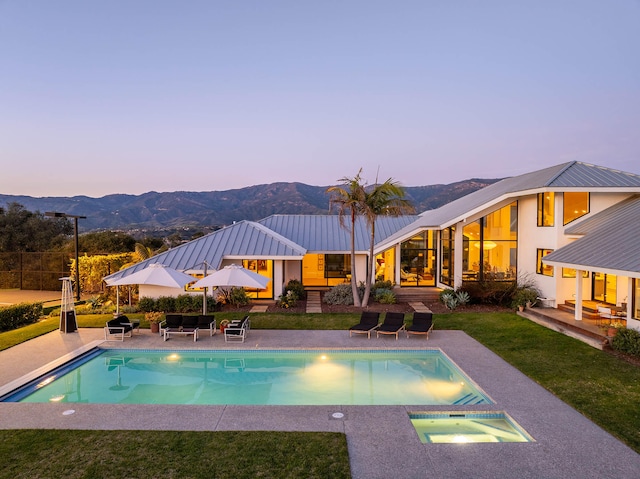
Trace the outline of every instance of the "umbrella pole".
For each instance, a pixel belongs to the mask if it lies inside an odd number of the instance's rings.
[[[206,315],[207,313],[207,287],[203,288],[203,315]]]
[[[119,286],[116,286],[116,297],[117,295],[116,304],[116,316],[119,316]]]

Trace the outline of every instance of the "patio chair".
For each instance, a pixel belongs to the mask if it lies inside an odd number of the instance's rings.
[[[115,318],[109,321],[107,321],[104,329],[105,339],[107,341],[116,341],[114,340],[124,341],[124,337],[132,337],[133,327],[132,323],[128,322],[128,318],[125,317],[126,321],[121,322],[120,318]]]
[[[379,326],[379,319],[380,313],[371,311],[363,311],[361,314],[360,322],[357,324],[349,328],[349,336],[351,337],[352,333],[363,334],[367,334],[367,337],[370,338],[371,332],[376,330]]]
[[[213,315],[198,315],[198,328],[202,330],[209,330],[211,336],[215,335],[216,331],[216,321]]]
[[[387,335],[395,335],[397,341],[399,332],[405,329],[404,318],[404,313],[392,312],[387,312],[383,322],[377,330],[376,334],[378,338],[380,334]]]
[[[250,321],[249,316],[245,316],[240,322],[236,321],[229,324],[224,330],[224,334],[225,342],[229,342],[234,341],[244,342],[247,334],[250,328]]]
[[[421,335],[425,335],[428,341],[430,332],[433,330],[433,316],[431,312],[415,312],[413,315],[413,320],[412,325],[407,327],[406,330],[407,338],[410,334]]]
[[[182,319],[183,319],[182,315],[176,314],[165,314],[165,320],[160,323],[159,334],[164,337],[165,332],[175,332],[180,331],[182,324]]]

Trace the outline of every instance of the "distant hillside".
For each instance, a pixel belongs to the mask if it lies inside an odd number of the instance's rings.
[[[140,195],[117,194],[96,198],[86,196],[37,198],[28,196],[0,195],[0,207],[16,201],[30,211],[56,211],[74,215],[80,215],[88,217],[79,221],[79,231],[84,232],[102,230],[120,230],[125,231],[144,230],[148,231],[192,227],[210,228],[227,225],[239,220],[258,220],[273,214],[328,214],[329,199],[325,186],[312,186],[300,183],[274,183],[224,191],[200,192],[173,192],[163,193],[151,192]],[[497,179],[471,179],[446,185],[434,185],[405,188],[406,196],[420,212],[438,207],[460,197],[498,181]]]

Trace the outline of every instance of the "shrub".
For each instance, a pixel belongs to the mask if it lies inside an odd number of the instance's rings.
[[[377,280],[373,286],[374,291],[375,290],[381,289],[392,290],[393,288],[393,284],[391,281]]]
[[[176,298],[168,296],[163,296],[156,299],[156,310],[161,311],[166,313],[169,312],[176,312]]]
[[[613,349],[628,354],[640,357],[640,332],[634,329],[629,329],[625,327],[618,329],[617,333],[613,338],[611,344]]]
[[[290,308],[295,306],[297,302],[297,298],[296,294],[294,290],[290,290],[281,295],[276,303],[278,307],[285,308]]]
[[[529,302],[532,306],[536,302],[538,297],[540,296],[540,292],[536,288],[530,286],[518,287],[514,293],[512,299],[511,307],[516,308],[527,305]]]
[[[451,310],[455,309],[458,305],[457,295],[454,290],[448,289],[444,289],[446,290],[441,291],[439,295],[440,300],[447,308]]]
[[[347,283],[343,283],[333,287],[325,294],[322,301],[328,304],[341,305],[354,305],[353,296],[351,284]]]
[[[156,310],[156,303],[155,299],[148,297],[143,297],[139,299],[138,307],[139,311],[144,312],[151,312]]]
[[[450,289],[446,289],[441,291],[439,297],[440,300],[448,309],[453,310],[459,306],[468,304],[470,301],[470,296],[467,291],[460,289],[456,291]]]
[[[306,299],[306,291],[303,285],[300,281],[293,279],[288,282],[283,291],[283,295],[287,295],[291,290],[295,295],[297,299],[302,300]]]
[[[2,308],[0,308],[0,331],[7,331],[15,329],[25,325],[37,322],[43,313],[43,304],[39,302],[35,303],[23,303]]]
[[[480,282],[465,281],[458,291],[465,291],[469,296],[469,302],[473,304],[484,304],[508,306],[511,303],[513,294],[518,284],[514,281],[504,281],[489,280]]]
[[[468,293],[468,292],[459,289],[459,290],[456,291],[456,298],[459,305],[465,305],[469,303],[470,301],[470,297]]]
[[[378,303],[385,304],[395,304],[397,300],[395,293],[392,290],[383,288],[376,288],[374,298]]]
[[[175,297],[175,312],[185,313],[198,311],[202,309],[202,295],[196,295],[185,294]]]
[[[232,306],[238,307],[243,306],[249,304],[250,300],[244,288],[239,288],[233,287],[229,292],[228,298],[229,304],[234,305]]]

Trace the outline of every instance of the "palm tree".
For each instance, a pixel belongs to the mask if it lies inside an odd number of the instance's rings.
[[[327,189],[327,193],[331,194],[330,201],[330,207],[337,206],[341,226],[346,229],[345,220],[345,216],[349,214],[351,223],[350,237],[351,245],[351,282],[354,305],[360,308],[361,302],[357,287],[355,253],[355,224],[358,214],[360,214],[366,197],[365,187],[362,183],[361,175],[362,169],[360,169],[357,175],[353,178],[345,177],[339,180],[342,186],[334,186]]]
[[[370,229],[370,244],[368,262],[368,273],[366,278],[365,289],[362,305],[364,308],[368,305],[374,268],[375,225],[377,217],[382,215],[397,216],[414,212],[414,208],[409,201],[404,198],[404,189],[397,183],[390,178],[381,184],[376,183],[372,188],[365,192],[364,199],[359,207]]]

